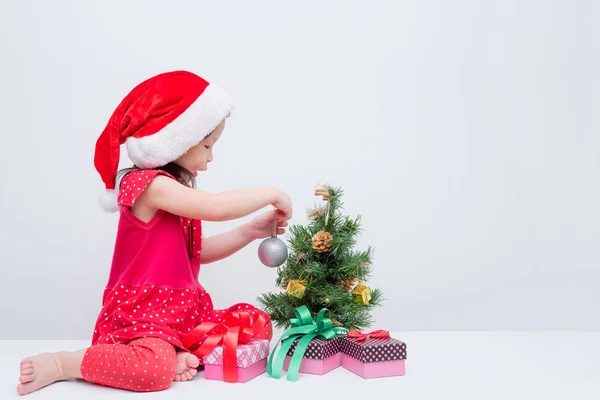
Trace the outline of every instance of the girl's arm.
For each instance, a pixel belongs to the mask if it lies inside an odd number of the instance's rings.
[[[148,186],[137,201],[157,210],[161,209],[176,215],[207,221],[225,221],[240,218],[250,214],[266,206],[272,205],[283,212],[283,219],[290,219],[292,215],[292,207],[290,197],[278,189],[270,187],[265,187],[227,191],[216,194],[200,191],[184,186],[172,179],[164,176],[157,176]]]
[[[201,262],[205,264],[220,260],[233,254],[257,239],[269,237],[273,234],[273,223],[277,219],[277,234],[282,236],[285,232],[285,227],[288,226],[288,222],[282,219],[282,214],[278,211],[269,211],[256,216],[250,221],[228,232],[205,238],[202,240]]]
[[[243,224],[231,231],[204,238],[202,242],[202,249],[200,259],[201,264],[208,264],[226,258],[240,250],[249,244],[255,239],[247,224]]]

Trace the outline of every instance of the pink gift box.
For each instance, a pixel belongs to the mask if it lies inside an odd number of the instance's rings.
[[[305,353],[300,365],[299,373],[322,375],[338,367],[342,366],[342,356],[340,352],[340,342],[341,338],[334,338],[329,340],[325,340],[320,338],[314,338],[308,345]],[[288,351],[285,359],[283,369],[287,371],[293,355],[296,349],[296,344],[301,339],[296,339]]]
[[[380,362],[366,363],[360,361],[347,355],[343,354],[342,357],[342,366],[346,369],[366,379],[399,376],[405,376],[405,360],[381,361]]]
[[[303,358],[299,369],[299,373],[322,375],[342,365],[342,353],[338,353],[334,355],[325,359],[317,359]],[[287,371],[291,360],[291,356],[286,356],[284,363],[284,370]]]
[[[237,352],[236,367],[238,382],[243,383],[248,381],[266,372],[266,366],[269,353],[269,340],[254,340],[246,344],[238,344]],[[210,353],[203,357],[204,371],[205,378],[211,380],[223,380],[223,350],[222,346],[217,346]]]
[[[340,342],[340,347],[342,354],[342,366],[346,369],[364,378],[376,378],[396,376],[405,376],[405,361],[407,356],[405,343],[393,338],[368,338],[363,341],[347,337]]]

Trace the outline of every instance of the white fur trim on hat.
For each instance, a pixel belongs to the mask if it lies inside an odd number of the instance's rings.
[[[220,124],[224,119],[228,117],[233,107],[232,101],[224,91],[213,84],[209,84],[201,95],[180,115],[168,125],[156,133],[142,138],[129,137],[126,141],[127,152],[134,164],[140,168],[154,168],[165,165],[177,159],[192,147],[198,144]]]
[[[98,201],[101,208],[105,211],[109,213],[113,213],[118,211],[119,207],[117,203],[118,197],[118,192],[115,190],[106,190],[103,194],[99,196]]]

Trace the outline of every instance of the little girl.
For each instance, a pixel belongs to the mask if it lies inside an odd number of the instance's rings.
[[[221,89],[189,71],[175,71],[157,75],[136,86],[117,107],[97,141],[94,162],[107,190],[101,199],[102,206],[109,211],[121,210],[111,270],[96,323],[91,347],[73,352],[43,353],[22,360],[18,394],[27,394],[58,381],[78,378],[101,385],[135,391],[157,391],[167,389],[172,382],[191,380],[202,362],[183,345],[183,338],[202,322],[221,322],[230,311],[245,311],[258,318],[261,314],[268,323],[256,338],[271,339],[272,329],[269,315],[249,304],[235,304],[225,310],[214,310],[210,296],[198,282],[200,265],[226,258],[256,239],[270,236],[276,219],[278,234],[282,234],[293,212],[290,197],[278,189],[268,187],[229,191],[215,194],[194,190],[197,171],[205,171],[213,158],[213,148],[222,134],[232,107],[231,100]],[[268,205],[274,206],[274,210],[261,215],[232,231],[203,239],[201,221],[228,221],[248,215]],[[136,166],[117,173],[121,144],[126,144],[127,153]]]

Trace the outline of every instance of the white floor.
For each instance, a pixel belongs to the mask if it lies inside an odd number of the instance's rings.
[[[357,400],[398,399],[472,399],[483,400],[506,399],[564,399],[575,400],[600,399],[600,333],[539,332],[523,333],[475,332],[412,332],[392,335],[406,342],[408,351],[407,375],[403,377],[365,380],[341,368],[322,376],[301,375],[297,382],[272,379],[265,374],[245,384],[231,384],[204,380],[200,373],[192,382],[176,383],[166,391],[148,394],[139,394],[95,386],[84,382],[61,382],[29,395],[27,399],[192,399],[237,400],[258,399],[353,399]],[[86,341],[0,341],[0,399],[20,398],[15,391],[21,358],[41,351],[73,350],[87,346]]]

